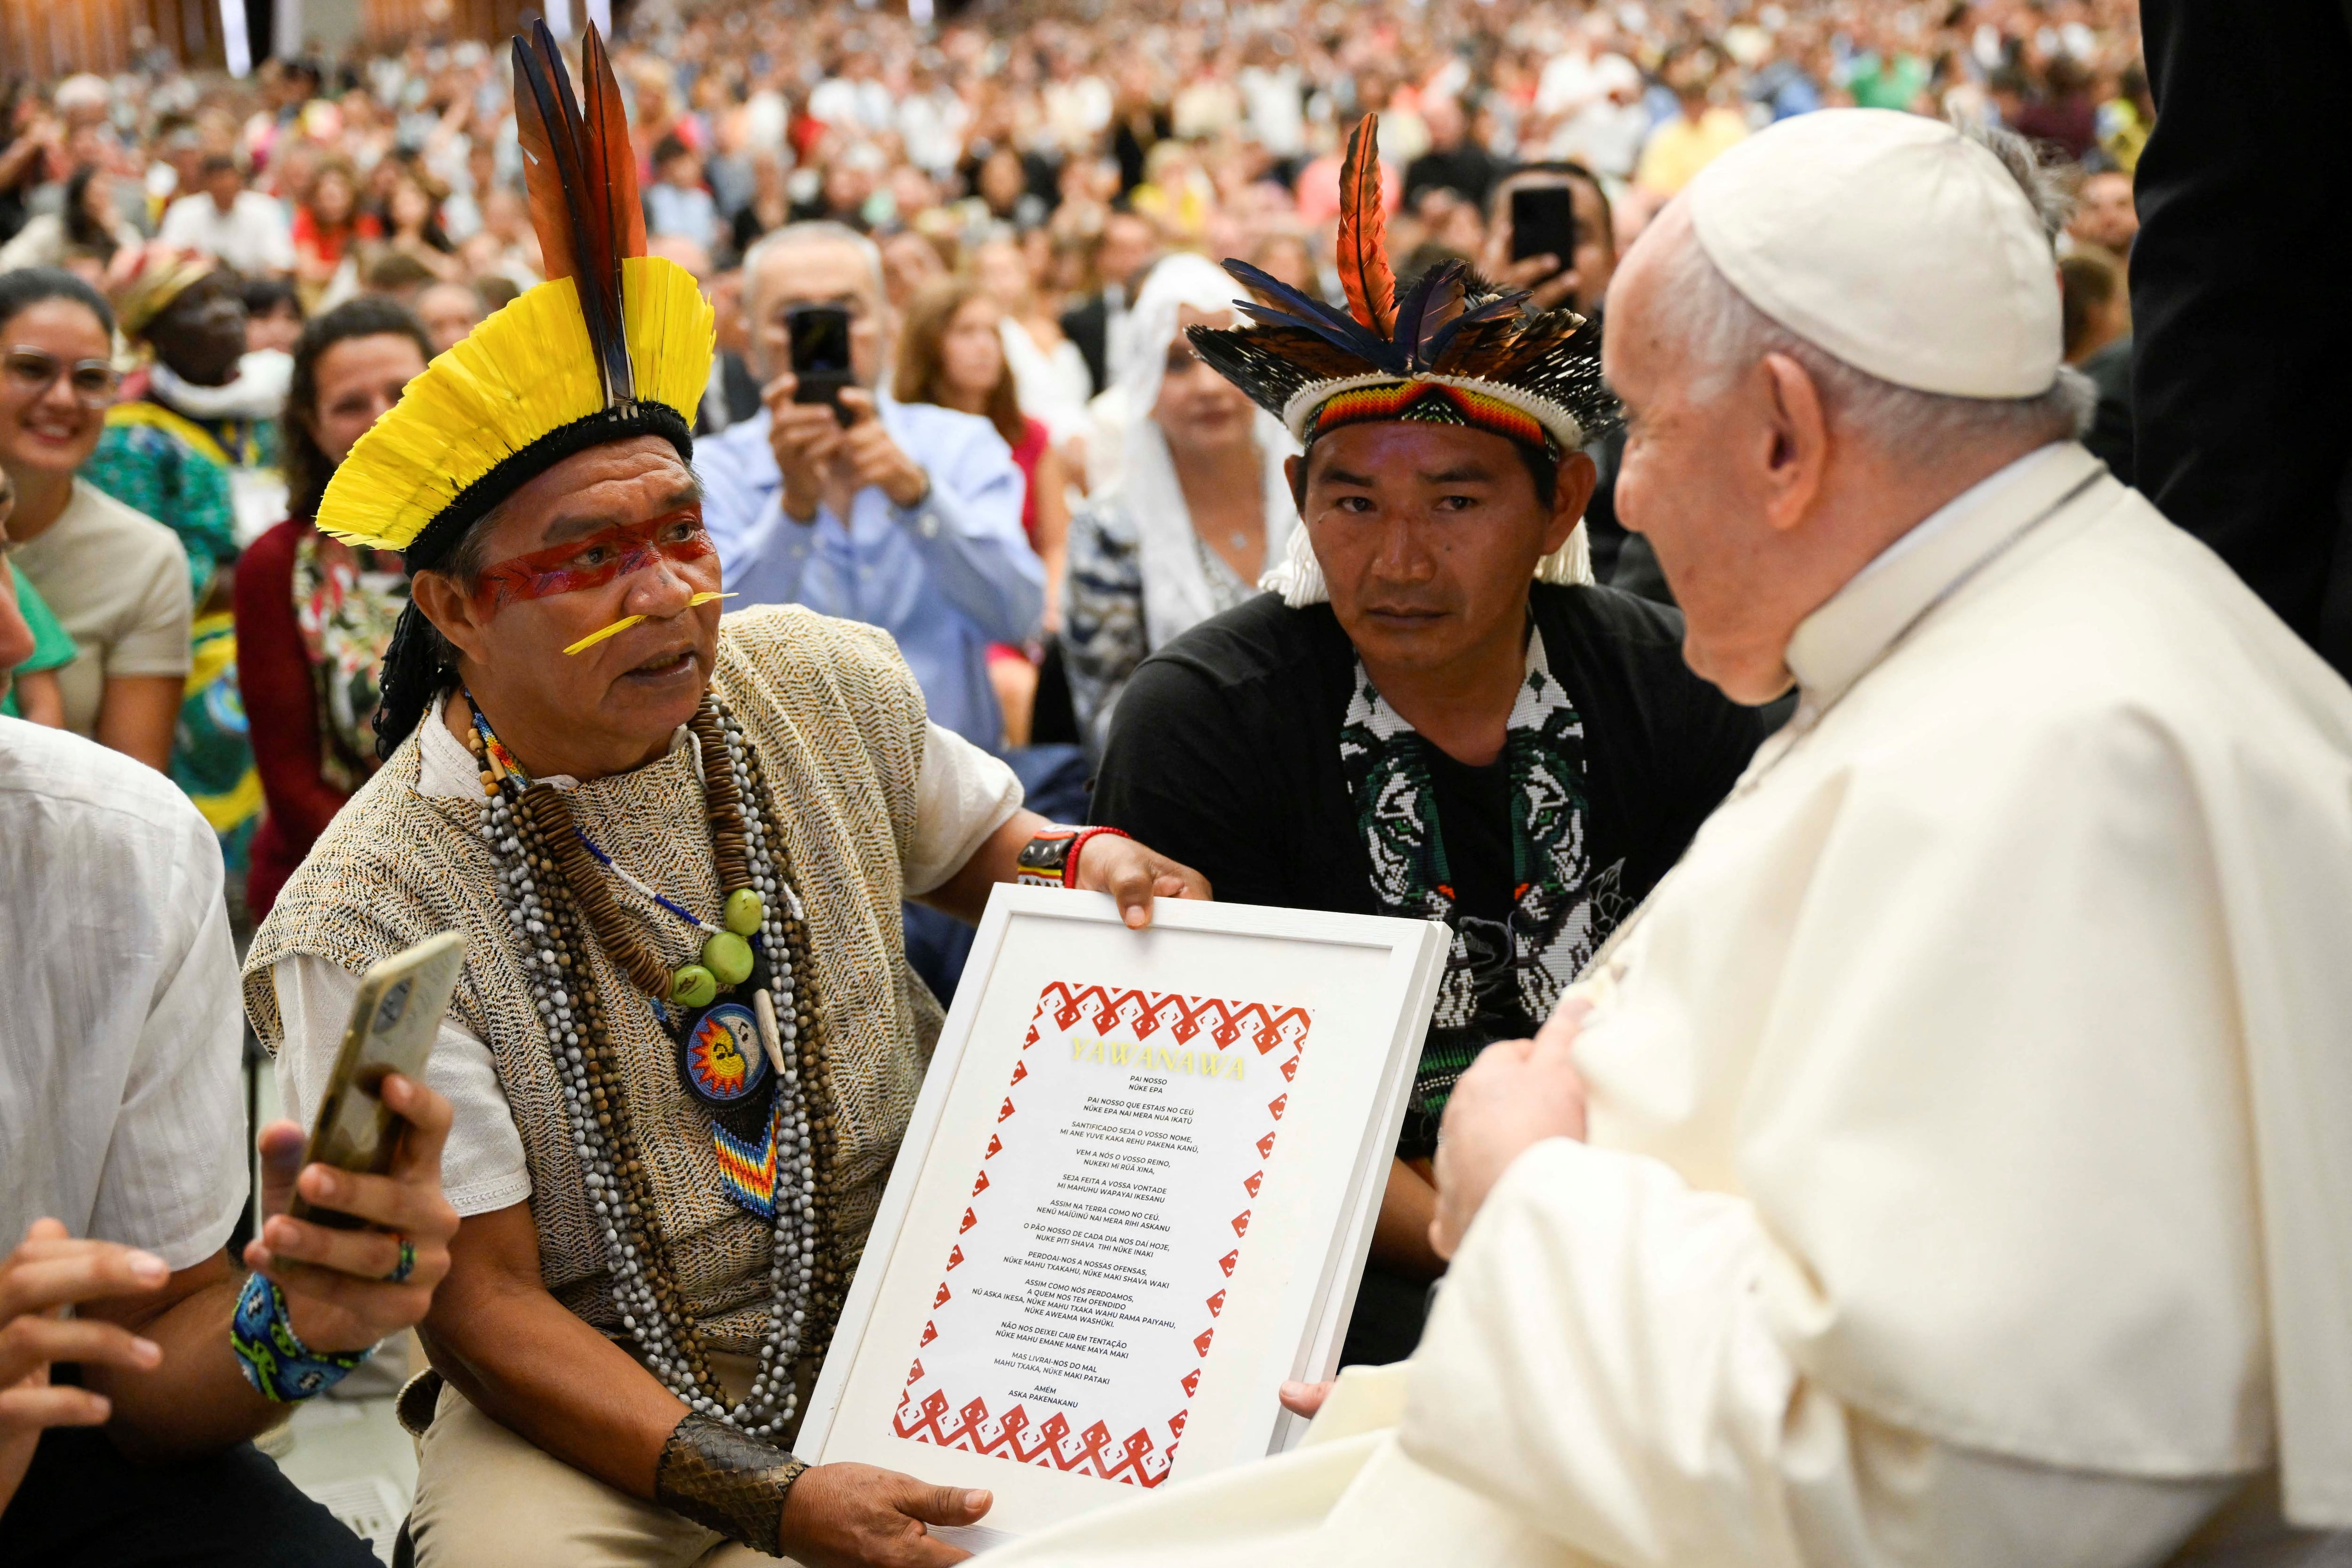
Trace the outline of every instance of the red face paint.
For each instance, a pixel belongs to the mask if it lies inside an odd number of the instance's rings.
[[[570,542],[512,558],[484,570],[476,594],[477,601],[493,611],[517,600],[531,600],[600,587],[654,564],[657,558],[679,564],[712,556],[716,548],[703,526],[699,508],[686,508],[665,514],[640,524],[615,526]]]

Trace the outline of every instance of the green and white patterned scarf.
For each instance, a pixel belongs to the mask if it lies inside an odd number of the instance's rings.
[[[1514,903],[1508,925],[1458,916],[1423,738],[1386,703],[1359,664],[1339,739],[1343,773],[1370,855],[1373,892],[1384,915],[1443,920],[1454,929],[1451,954],[1418,1068],[1405,1146],[1433,1146],[1436,1124],[1454,1084],[1485,1045],[1538,1026],[1632,902],[1621,892],[1622,859],[1596,873],[1589,866],[1584,726],[1567,693],[1549,670],[1540,633],[1530,628],[1525,674],[1509,716],[1505,751],[1509,772]]]

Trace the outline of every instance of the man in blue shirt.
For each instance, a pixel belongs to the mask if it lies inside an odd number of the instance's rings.
[[[1043,610],[1044,571],[1020,525],[1024,483],[1004,443],[986,419],[928,404],[900,404],[875,392],[890,335],[877,250],[865,237],[836,223],[804,223],[780,229],[754,246],[745,264],[746,312],[756,372],[766,381],[763,412],[698,444],[695,465],[705,488],[705,523],[719,549],[726,584],[749,604],[791,601],[889,631],[921,685],[933,721],[992,751],[1002,745],[1002,716],[985,666],[991,643],[1021,643],[1037,632]],[[835,304],[848,311],[855,386],[840,393],[846,428],[826,403],[794,403],[786,311],[799,304]]]

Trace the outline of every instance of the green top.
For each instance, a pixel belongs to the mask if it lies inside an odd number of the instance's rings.
[[[33,652],[15,671],[17,674],[56,670],[72,663],[79,652],[30,580],[12,561],[8,566],[14,583],[18,610],[33,635]],[[0,714],[21,717],[13,686],[0,699]]]
[[[217,567],[236,559],[235,511],[228,470],[173,432],[152,426],[110,423],[80,474],[106,494],[173,529],[185,547],[194,602],[202,606]]]
[[[1855,58],[1847,84],[1856,106],[1907,111],[1928,85],[1932,75],[1929,62],[1917,55],[1904,53],[1890,57],[1873,50]]]

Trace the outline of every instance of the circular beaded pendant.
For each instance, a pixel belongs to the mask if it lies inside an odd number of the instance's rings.
[[[752,1008],[730,998],[709,1007],[689,1020],[679,1035],[680,1078],[693,1097],[715,1110],[738,1105],[765,1087],[770,1071]]]

